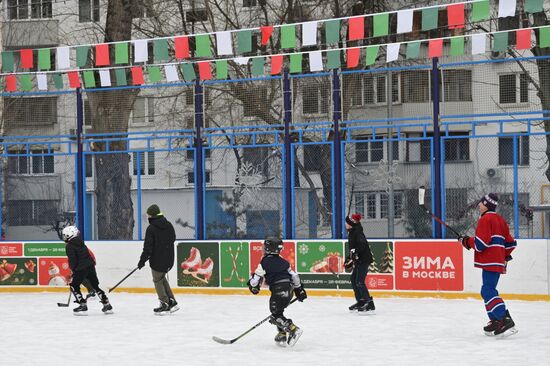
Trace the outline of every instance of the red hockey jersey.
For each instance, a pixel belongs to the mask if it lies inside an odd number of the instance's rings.
[[[469,247],[475,249],[474,260],[474,266],[489,271],[501,273],[505,273],[506,267],[506,259],[512,252],[516,248],[517,244],[513,237],[510,234],[508,225],[503,217],[492,211],[488,211],[481,216],[477,226],[475,238],[469,238],[468,243]]]

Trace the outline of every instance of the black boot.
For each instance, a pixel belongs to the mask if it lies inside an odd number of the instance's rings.
[[[490,320],[487,325],[483,328],[485,335],[490,336],[494,336],[494,332],[499,328],[499,321],[497,320]]]
[[[348,308],[352,312],[357,310],[362,306],[366,303],[365,302],[360,300]]]
[[[157,315],[165,315],[170,313],[170,308],[169,304],[162,301],[160,302],[160,306],[154,309],[153,310],[156,316]]]
[[[278,345],[282,346],[286,346],[287,344],[287,335],[285,331],[283,330],[279,330],[277,334],[274,339],[274,340]]]
[[[169,309],[170,313],[172,313],[178,311],[180,309],[176,300],[174,299],[176,298],[170,298],[169,301]]]
[[[358,308],[358,312],[362,314],[371,313],[375,310],[375,306],[372,297],[368,297],[370,298],[366,301],[364,303],[361,307]]]
[[[87,315],[88,308],[85,300],[81,300],[78,307],[73,309],[73,313],[74,315],[83,316]]]
[[[515,328],[515,324],[510,315],[508,311],[507,310],[506,314],[503,319],[497,321],[498,325],[497,329],[494,332],[494,336],[501,338],[507,337],[516,333],[517,333],[517,329]]]
[[[293,347],[296,343],[303,332],[301,329],[294,324],[291,324],[288,329],[288,338],[287,342],[288,346]]]

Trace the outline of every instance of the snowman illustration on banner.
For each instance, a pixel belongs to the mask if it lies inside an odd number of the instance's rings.
[[[62,275],[61,274],[58,265],[53,262],[50,262],[50,266],[48,268],[48,273],[50,277],[48,284],[50,286],[65,286],[68,284],[68,280]]]

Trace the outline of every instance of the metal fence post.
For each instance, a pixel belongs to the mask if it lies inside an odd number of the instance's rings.
[[[337,69],[334,69],[332,76],[332,97],[333,103],[334,141],[334,157],[333,166],[334,188],[334,203],[333,207],[334,227],[333,237],[336,239],[342,239],[344,236],[342,223],[343,219],[342,210],[343,205],[342,204],[343,197],[342,190],[342,184],[343,176],[342,172],[343,164],[342,166],[341,140],[339,126],[342,117],[341,102],[341,87],[340,76]]]
[[[442,219],[441,215],[442,211],[441,204],[442,191],[441,182],[441,147],[439,123],[440,111],[440,79],[438,62],[438,58],[434,57],[432,60],[432,84],[433,118],[434,159],[433,163],[434,165],[434,177],[432,177],[433,189],[433,195],[432,199],[434,210],[434,215]],[[442,238],[442,228],[440,224],[434,220],[432,220],[433,225],[435,225],[435,232],[436,238]]]
[[[204,116],[203,112],[204,104],[204,99],[203,88],[198,79],[195,82],[195,96],[194,100],[195,104],[195,134],[196,136],[194,150],[194,177],[195,195],[196,229],[195,236],[197,240],[204,240],[206,235],[205,218],[205,214],[204,210],[205,204],[205,192],[203,150],[201,131],[203,126],[203,120]]]
[[[285,69],[283,73],[283,88],[284,130],[284,176],[283,181],[284,189],[283,193],[284,199],[283,214],[284,212],[284,236],[286,239],[290,239],[294,237],[294,230],[292,218],[293,217],[292,213],[294,209],[292,202],[292,183],[293,175],[291,167],[291,162],[292,156],[290,136],[290,125],[292,121],[292,103],[291,84],[288,69]]]
[[[76,191],[76,199],[77,203],[76,208],[77,211],[76,216],[76,224],[82,234],[84,239],[89,239],[86,234],[85,221],[84,205],[86,180],[83,173],[83,148],[81,135],[83,131],[83,116],[84,118],[83,109],[83,101],[81,89],[77,87],[76,92],[77,121],[76,132],[77,153],[76,160],[76,177],[75,181]]]

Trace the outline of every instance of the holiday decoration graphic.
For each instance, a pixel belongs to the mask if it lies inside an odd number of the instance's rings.
[[[22,285],[37,285],[37,274],[35,270],[37,258],[11,258],[0,258],[0,285],[7,285],[5,286],[13,285],[17,286]]]
[[[222,279],[221,283],[223,287],[246,287],[246,283],[249,277],[250,272],[249,261],[249,246],[248,242],[221,242],[221,279]]]
[[[183,286],[214,287],[219,285],[218,267],[219,259],[219,244],[214,242],[211,243],[197,242],[195,243],[179,243],[177,247],[177,260],[179,264],[178,277],[178,286]]]
[[[38,262],[39,272],[39,285],[46,286],[65,286],[69,284],[72,277],[72,273],[69,267],[67,258],[45,257],[41,257]]]
[[[263,242],[257,241],[251,241],[250,244],[250,265],[251,273],[255,271],[257,267],[264,255]],[[290,241],[283,241],[283,249],[280,254],[281,257],[288,261],[292,270],[296,271],[296,256],[295,243]],[[264,280],[263,287],[268,287]]]

